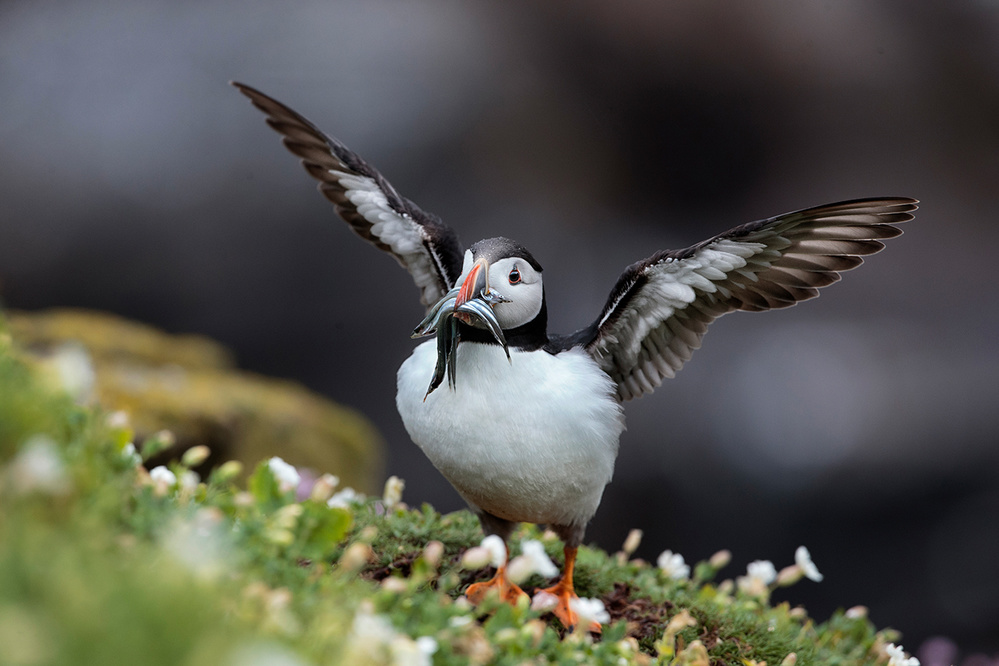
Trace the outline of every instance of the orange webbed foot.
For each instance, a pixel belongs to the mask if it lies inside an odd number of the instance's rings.
[[[477,605],[483,601],[490,592],[494,590],[498,593],[501,600],[515,606],[519,599],[528,595],[507,577],[506,566],[501,566],[491,580],[472,584],[466,589],[466,596],[470,602]]]
[[[573,608],[572,602],[579,599],[574,590],[573,577],[577,548],[565,547],[565,565],[563,577],[553,586],[538,591],[535,598],[537,600],[539,595],[549,595],[554,598],[554,607],[549,607],[551,611],[567,629],[574,630],[579,623],[579,615]],[[592,620],[586,630],[598,634],[602,632],[602,627],[600,623]],[[544,606],[546,599],[542,596],[541,601]]]
[[[563,585],[563,580],[555,585],[538,591],[536,595],[546,594],[555,598],[555,605],[549,609],[569,631],[574,630],[579,623],[579,617],[572,607],[572,602],[578,598],[571,586]],[[589,632],[598,634],[602,633],[602,625],[598,622],[592,620],[587,628]]]

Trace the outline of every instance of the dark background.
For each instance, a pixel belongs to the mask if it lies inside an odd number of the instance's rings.
[[[571,331],[592,321],[624,266],[659,249],[685,246],[742,222],[840,199],[889,195],[921,198],[919,216],[887,250],[806,305],[765,315],[736,314],[717,322],[687,369],[652,395],[631,404],[616,474],[587,539],[615,551],[631,526],[646,531],[640,554],[651,559],[667,547],[696,562],[725,547],[735,554],[729,577],[758,557],[789,565],[796,545],[806,544],[826,579],[777,593],[823,620],[836,608],[865,603],[875,624],[900,628],[907,649],[934,635],[949,635],[966,650],[999,651],[999,342],[995,285],[999,175],[999,4],[992,2],[597,2],[556,3],[344,2],[78,2],[0,2],[0,294],[9,307],[79,306],[109,310],[175,331],[205,333],[234,348],[243,368],[299,381],[374,418],[389,442],[387,473],[406,477],[406,500],[454,510],[461,500],[408,440],[394,409],[395,371],[414,345],[407,336],[423,314],[409,275],[351,234],[257,112],[225,81],[239,79],[285,101],[374,163],[400,191],[457,228],[465,242],[502,234],[527,244],[544,266],[553,331]]]

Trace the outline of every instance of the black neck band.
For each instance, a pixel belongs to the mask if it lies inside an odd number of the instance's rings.
[[[543,347],[548,343],[547,328],[547,309],[546,302],[543,295],[542,305],[540,310],[533,320],[525,324],[515,328],[503,331],[508,346],[526,351],[532,351]],[[459,331],[461,340],[481,343],[499,345],[499,344],[488,330],[475,327],[459,322]]]

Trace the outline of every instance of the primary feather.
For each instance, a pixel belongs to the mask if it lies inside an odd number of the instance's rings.
[[[875,253],[885,247],[881,241],[903,233],[895,225],[911,220],[917,201],[903,197],[849,201],[802,210],[743,225],[682,250],[659,252],[625,269],[596,322],[568,338],[569,344],[582,344],[618,385],[618,397],[624,401],[653,391],[666,378],[672,378],[699,346],[709,324],[719,316],[735,310],[758,311],[787,307],[819,295],[819,289],[840,279],[840,273],[861,265],[863,256]]]
[[[312,122],[286,106],[252,87],[233,81],[233,86],[250,99],[255,106],[266,114],[268,124],[283,137],[283,143],[292,153],[300,157],[305,168],[319,183],[318,190],[334,204],[338,213],[358,235],[394,257],[412,276],[421,293],[421,302],[428,308],[438,301],[454,284],[460,273],[463,251],[456,233],[435,215],[424,211],[411,201],[399,195],[393,186],[374,168],[336,139],[319,130]]]

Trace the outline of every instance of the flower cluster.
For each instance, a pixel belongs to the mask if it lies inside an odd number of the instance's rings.
[[[347,640],[344,663],[369,664],[391,663],[395,666],[431,666],[433,654],[438,650],[438,643],[433,637],[423,636],[413,639],[395,629],[387,617],[375,613],[371,602],[363,602],[355,615]]]
[[[301,481],[301,476],[296,468],[279,457],[271,457],[267,462],[268,466],[278,485],[280,492],[285,493],[293,491],[297,489]]]
[[[674,553],[669,549],[660,554],[657,560],[657,564],[660,570],[668,577],[675,580],[686,580],[690,574],[690,567],[685,562],[683,556],[678,553]]]
[[[507,565],[507,574],[512,582],[519,584],[536,574],[549,578],[558,575],[558,569],[547,555],[541,542],[526,538],[521,544],[522,554],[507,562],[507,547],[502,538],[496,535],[489,535],[483,539],[480,545],[467,550],[462,558],[462,567],[468,569],[479,569],[489,565],[498,568]]]
[[[793,585],[805,577],[816,582],[823,580],[823,576],[819,571],[811,559],[810,553],[806,547],[801,546],[796,549],[795,556],[795,564],[786,567],[778,573],[772,562],[765,560],[757,560],[747,566],[747,575],[737,578],[736,582],[740,590],[749,596],[763,597],[767,595],[773,586],[783,587]]]
[[[888,643],[883,650],[889,658],[887,666],[920,666],[920,661],[915,657],[906,657],[905,653],[901,645],[896,645],[893,643]]]

